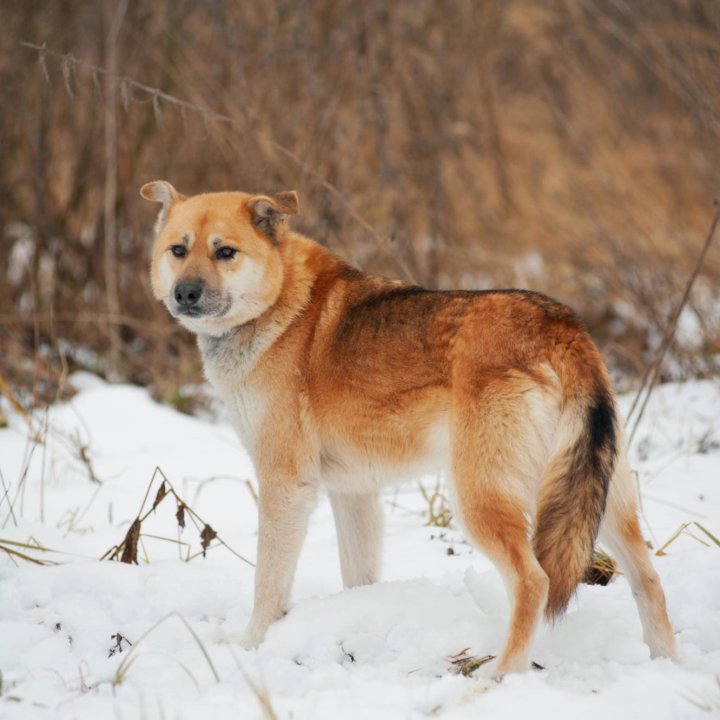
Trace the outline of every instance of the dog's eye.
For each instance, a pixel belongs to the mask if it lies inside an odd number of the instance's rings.
[[[170,250],[175,257],[182,258],[187,255],[187,248],[183,245],[176,245],[171,246]]]
[[[237,252],[237,250],[228,246],[224,246],[217,249],[215,255],[216,259],[223,260],[229,260],[234,258]]]

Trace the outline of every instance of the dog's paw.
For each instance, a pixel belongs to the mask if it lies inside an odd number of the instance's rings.
[[[224,644],[238,646],[247,650],[252,650],[257,648],[264,638],[265,632],[261,632],[257,626],[246,625],[244,629],[242,625],[238,626],[233,622],[227,622],[217,630],[217,641]]]
[[[652,659],[663,658],[667,658],[674,661],[678,661],[678,647],[677,642],[674,636],[670,635],[662,638],[653,638],[647,642],[650,650],[650,655]]]
[[[651,624],[644,630],[643,637],[649,648],[651,658],[667,658],[674,661],[678,661],[678,644],[677,639],[669,623],[656,622]]]
[[[264,639],[267,630],[267,626],[261,626],[251,621],[245,630],[241,635],[239,639],[240,646],[247,650],[254,650],[261,644]]]

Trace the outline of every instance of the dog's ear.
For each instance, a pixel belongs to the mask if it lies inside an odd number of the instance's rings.
[[[297,193],[293,191],[286,191],[271,194],[255,196],[249,199],[247,203],[253,225],[273,240],[277,240],[277,232],[279,227],[286,219],[288,215],[293,215],[299,213],[299,206]]]
[[[179,202],[186,199],[182,194],[178,193],[175,189],[169,182],[160,180],[147,183],[139,190],[142,197],[149,201],[161,203],[162,207],[159,213],[156,226],[156,230],[160,229],[167,219],[169,211],[175,203]]]

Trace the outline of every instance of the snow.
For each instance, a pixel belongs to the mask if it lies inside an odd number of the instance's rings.
[[[393,718],[706,718],[720,715],[720,549],[694,524],[653,561],[661,576],[682,653],[679,662],[650,659],[628,584],[620,577],[606,587],[581,586],[564,620],[539,632],[532,657],[546,669],[506,678],[499,684],[452,674],[450,657],[464,650],[477,657],[498,652],[503,642],[510,610],[500,577],[489,562],[467,544],[457,530],[425,526],[424,502],[414,484],[387,493],[384,580],[376,585],[341,591],[332,515],[324,497],[315,513],[296,577],[293,608],[256,651],[244,651],[236,642],[251,611],[253,568],[220,545],[186,563],[183,558],[200,550],[197,530],[190,520],[178,539],[174,498],[165,498],[144,523],[139,566],[97,559],[123,539],[140,506],[156,467],[160,467],[178,493],[237,554],[253,560],[257,531],[251,464],[226,422],[191,418],[154,402],[143,389],[107,384],[85,373],[71,378],[79,392],[72,401],[33,416],[35,430],[48,428],[45,444],[33,443],[25,420],[4,404],[10,427],[0,431],[0,476],[8,493],[0,505],[1,541],[37,544],[52,551],[17,549],[55,565],[41,566],[0,556],[0,718],[263,718]],[[634,443],[633,456],[643,494],[643,528],[657,550],[684,524],[693,521],[720,537],[720,387],[707,381],[662,386],[655,391]],[[149,508],[161,481],[157,475],[144,509]],[[258,697],[269,699],[272,710],[264,710]],[[436,479],[422,479],[429,491]],[[632,398],[621,399],[626,411]]]

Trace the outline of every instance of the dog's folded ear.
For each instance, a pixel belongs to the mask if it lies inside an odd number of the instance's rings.
[[[140,190],[141,196],[149,201],[161,203],[162,207],[159,213],[156,228],[157,229],[165,223],[170,209],[175,203],[187,199],[182,194],[178,193],[172,185],[166,181],[159,180],[150,182],[143,185]]]
[[[277,231],[280,224],[284,222],[287,216],[299,213],[299,206],[297,193],[293,191],[285,191],[271,194],[255,196],[249,199],[247,203],[253,225],[273,240],[277,240]]]

